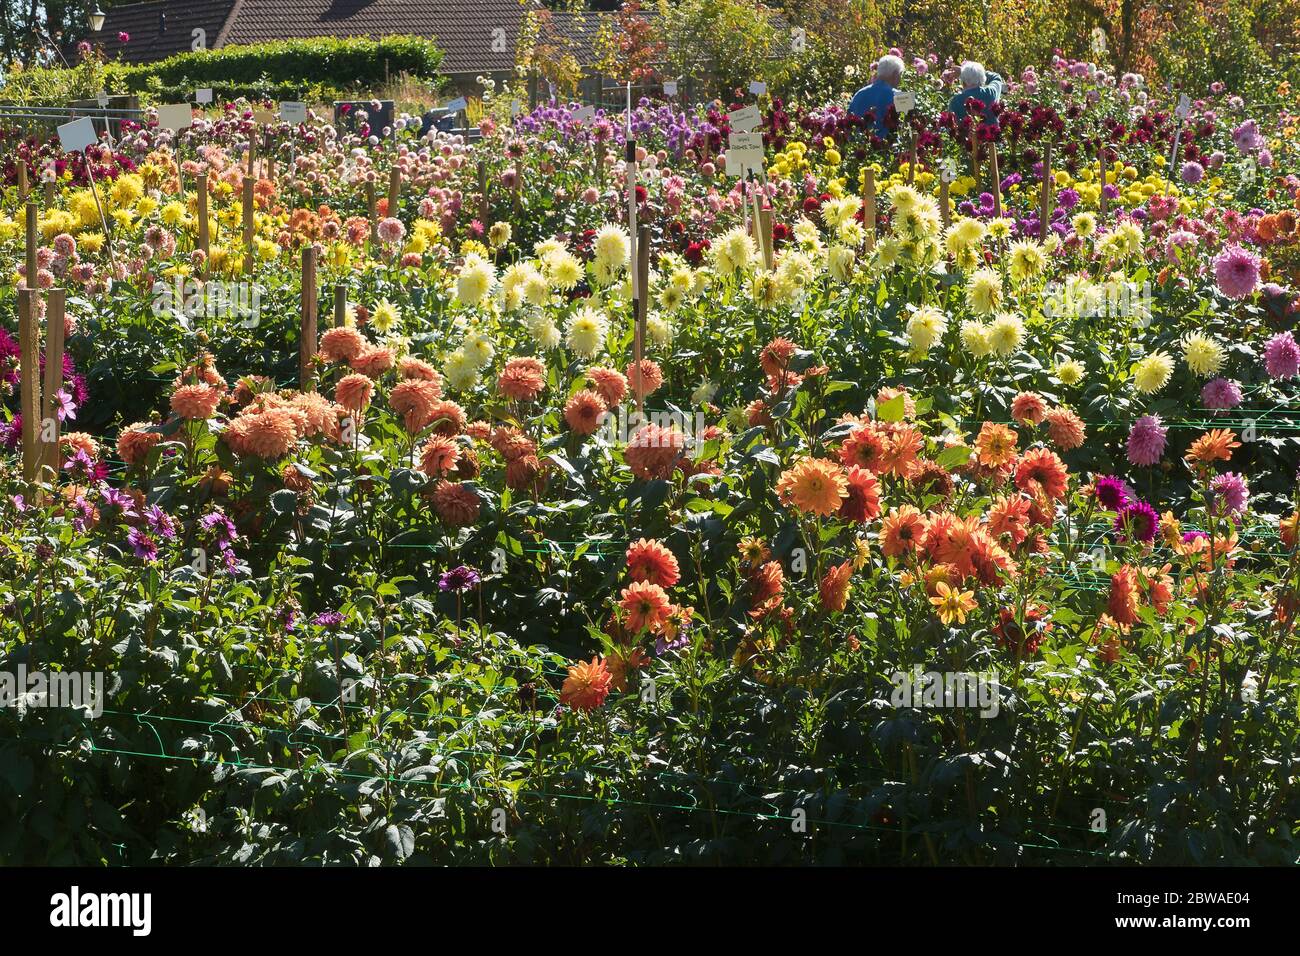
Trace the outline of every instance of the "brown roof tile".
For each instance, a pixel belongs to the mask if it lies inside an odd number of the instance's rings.
[[[113,6],[106,13],[105,24],[100,34],[91,34],[91,41],[102,46],[108,58],[138,63],[156,61],[178,53],[190,51],[194,42],[193,29],[204,29],[206,46],[215,50],[219,34],[237,0],[155,0],[150,2]],[[119,42],[118,36],[123,31],[131,37],[126,44]]]

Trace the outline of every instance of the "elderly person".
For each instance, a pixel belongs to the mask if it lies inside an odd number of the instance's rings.
[[[996,73],[986,70],[982,64],[972,61],[967,61],[962,64],[960,72],[961,91],[954,95],[950,102],[949,110],[960,120],[967,115],[967,101],[973,98],[978,100],[986,106],[990,106],[1000,100],[1004,86],[1004,79]]]
[[[857,91],[851,100],[848,108],[849,112],[859,117],[864,117],[869,110],[874,114],[876,134],[884,138],[889,133],[884,119],[893,101],[894,93],[901,83],[905,67],[901,58],[891,55],[885,55],[875,64],[875,78],[873,82]]]

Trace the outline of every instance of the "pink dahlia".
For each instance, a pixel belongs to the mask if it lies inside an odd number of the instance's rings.
[[[1127,456],[1132,464],[1140,466],[1152,466],[1160,461],[1165,451],[1167,430],[1162,424],[1158,415],[1144,415],[1135,422],[1130,432],[1127,442]]]
[[[1237,245],[1229,245],[1214,260],[1215,275],[1220,291],[1226,296],[1236,299],[1244,298],[1254,292],[1259,282],[1260,274],[1260,261],[1254,254]]]
[[[1201,394],[1203,404],[1206,409],[1232,409],[1241,403],[1243,396],[1239,385],[1234,381],[1221,377],[1210,380],[1203,386]]]
[[[1300,349],[1290,331],[1276,334],[1266,343],[1264,353],[1266,370],[1273,379],[1293,378],[1300,370]]]
[[[1215,477],[1210,484],[1215,497],[1216,510],[1221,514],[1238,515],[1245,511],[1249,496],[1246,479],[1238,473],[1227,472]]]

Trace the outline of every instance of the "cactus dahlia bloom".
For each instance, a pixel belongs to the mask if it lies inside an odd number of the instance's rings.
[[[589,664],[581,661],[569,667],[568,674],[561,688],[560,700],[562,704],[577,710],[589,711],[601,707],[610,692],[613,681],[612,675],[603,659],[593,657]]]

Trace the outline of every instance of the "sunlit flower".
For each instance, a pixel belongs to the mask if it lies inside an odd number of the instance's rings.
[[[806,457],[801,459],[791,468],[782,473],[777,484],[777,494],[783,504],[791,505],[801,511],[827,516],[837,512],[848,493],[846,476],[842,467],[836,463],[823,459]]]

